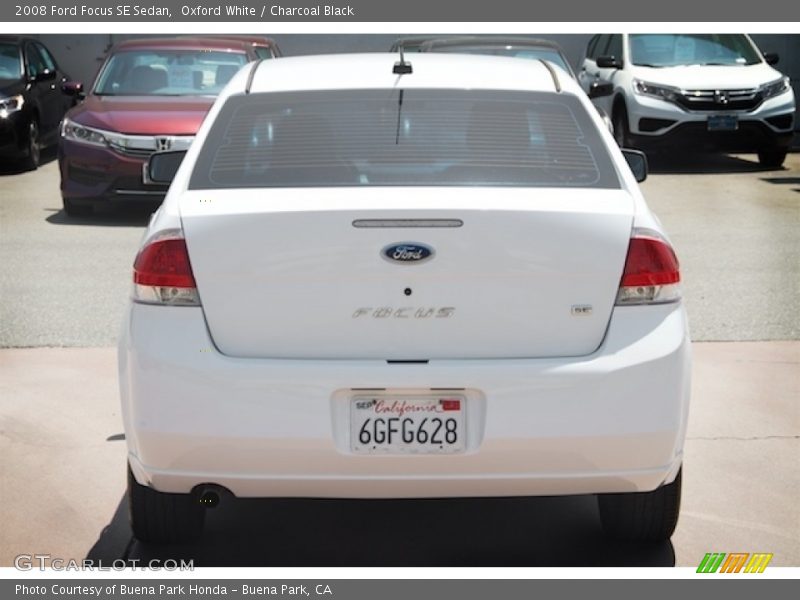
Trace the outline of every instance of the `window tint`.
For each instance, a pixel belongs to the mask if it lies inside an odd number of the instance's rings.
[[[33,44],[28,44],[26,47],[26,54],[29,76],[35,77],[45,71],[46,66],[42,57],[36,48]]]
[[[38,43],[34,44],[40,55],[45,66],[45,68],[51,71],[55,71],[57,67],[54,60],[52,56],[46,48],[42,45]]]
[[[588,58],[592,58],[595,56],[594,51],[598,41],[600,35],[594,35],[590,40],[588,44],[587,43],[586,56]]]
[[[22,64],[20,58],[20,52],[19,47],[15,44],[0,43],[0,79],[11,80],[16,80],[22,78]]]
[[[593,54],[592,58],[595,59],[600,56],[604,56],[605,52],[608,42],[610,35],[606,34],[599,35],[595,46],[593,50]]]
[[[610,36],[609,42],[604,54],[610,56],[614,57],[621,60],[623,57],[622,40],[622,36],[619,34],[615,34]]]
[[[273,58],[273,54],[269,48],[261,46],[254,46],[254,50],[258,58],[263,59],[269,59]]]
[[[191,189],[254,187],[353,186],[564,186],[619,188],[616,171],[593,121],[577,98],[546,93],[462,90],[395,89],[291,92],[232,96],[222,108],[201,151],[190,182]]]

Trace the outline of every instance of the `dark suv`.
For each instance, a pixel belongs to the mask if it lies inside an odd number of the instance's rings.
[[[242,66],[255,59],[280,56],[272,40],[250,36],[240,38],[226,37],[151,39],[128,40],[113,46],[101,68],[91,90],[81,104],[69,111],[62,124],[59,151],[62,199],[65,212],[71,215],[90,213],[95,206],[121,200],[162,201],[168,186],[153,183],[146,177],[145,166],[150,156],[157,151],[180,150],[188,148],[217,95]]]
[[[0,158],[19,162],[23,168],[30,170],[38,168],[42,148],[57,143],[59,123],[74,100],[65,92],[70,90],[68,76],[61,71],[49,50],[37,39],[15,36],[0,36]]]

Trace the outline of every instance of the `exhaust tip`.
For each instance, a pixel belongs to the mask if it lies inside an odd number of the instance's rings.
[[[203,507],[208,508],[215,508],[219,503],[220,498],[218,492],[211,490],[205,490],[199,497],[199,502]]]
[[[203,484],[195,487],[193,491],[198,503],[203,507],[210,509],[218,506],[223,495],[230,492],[223,487],[211,484]]]

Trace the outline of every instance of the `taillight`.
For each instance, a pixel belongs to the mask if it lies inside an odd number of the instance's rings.
[[[198,306],[200,303],[185,241],[180,230],[170,230],[161,233],[148,242],[140,251],[134,263],[134,286],[133,299],[137,302],[151,304]]]
[[[678,301],[681,296],[679,262],[673,250],[666,240],[655,231],[636,229],[631,238],[622,279],[617,298],[616,305],[654,304]]]

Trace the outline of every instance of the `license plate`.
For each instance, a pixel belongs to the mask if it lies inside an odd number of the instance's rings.
[[[351,449],[354,453],[365,454],[450,454],[464,452],[466,447],[465,414],[466,409],[465,398],[459,395],[438,395],[434,396],[358,396],[351,399],[350,421]]]
[[[708,117],[707,124],[707,129],[710,131],[732,131],[738,129],[738,117],[735,115],[713,115]]]

